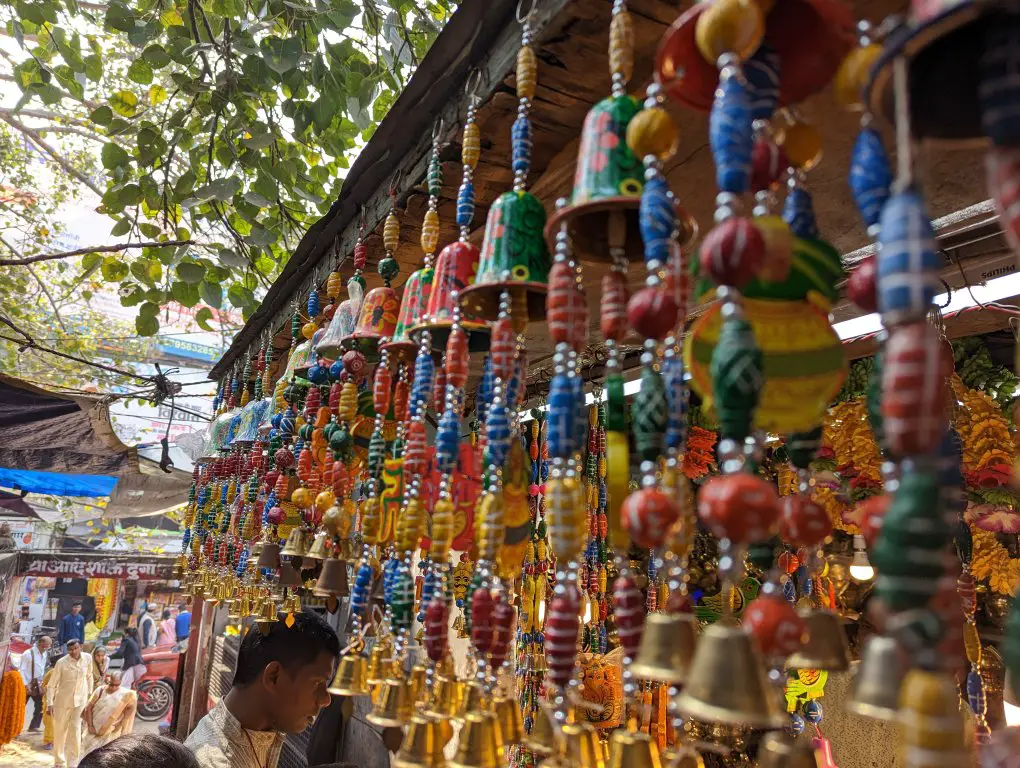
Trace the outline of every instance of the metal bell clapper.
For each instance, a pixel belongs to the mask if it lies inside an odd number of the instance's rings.
[[[303,557],[307,549],[306,539],[307,535],[306,531],[300,526],[296,526],[290,532],[283,548],[279,554],[283,557]]]
[[[414,714],[411,718],[401,746],[393,760],[393,768],[440,768],[445,765],[445,760],[439,725],[435,720],[422,714]]]
[[[682,683],[687,676],[697,641],[697,622],[691,614],[681,614],[651,613],[645,619],[644,630],[637,655],[630,668],[635,678],[675,684]]]
[[[716,622],[703,631],[694,654],[684,687],[675,700],[676,709],[682,714],[703,722],[768,730],[783,728],[788,720],[781,714],[765,674],[763,663],[749,636],[740,627]]]
[[[662,768],[662,761],[657,744],[647,733],[624,730],[615,730],[610,739],[608,768]]]
[[[449,768],[498,768],[502,763],[497,744],[495,716],[488,712],[471,712],[465,717],[460,733],[456,752],[453,760],[448,763]]]
[[[811,609],[799,612],[805,622],[809,638],[801,648],[786,660],[786,669],[814,669],[836,672],[849,670],[850,657],[845,632],[838,614],[826,610]]]
[[[819,763],[815,749],[810,740],[798,739],[782,732],[767,733],[761,743],[758,753],[758,764],[760,768],[818,768]]]
[[[342,657],[328,691],[331,695],[344,696],[356,696],[367,695],[370,691],[367,681],[367,659],[359,654],[350,654]]]
[[[877,635],[869,638],[862,652],[860,664],[852,683],[852,693],[846,709],[858,715],[891,722],[897,719],[900,688],[907,669],[906,658],[894,639]]]
[[[383,727],[401,727],[410,720],[413,710],[413,703],[410,698],[406,682],[398,680],[386,680],[381,683],[379,692],[372,711],[367,715],[367,720],[373,724]]]
[[[329,558],[323,562],[322,570],[313,592],[317,596],[328,596],[345,597],[350,594],[348,576],[347,562],[336,558]]]

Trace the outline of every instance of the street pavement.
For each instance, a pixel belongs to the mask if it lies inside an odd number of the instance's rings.
[[[26,730],[10,744],[0,748],[0,768],[51,768],[53,764],[53,755],[52,750],[44,750],[42,744],[42,731],[31,733]],[[134,733],[159,733],[159,722],[147,722],[136,718],[134,725]],[[30,720],[26,717],[26,726]]]

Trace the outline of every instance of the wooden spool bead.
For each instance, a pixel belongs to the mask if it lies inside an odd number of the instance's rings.
[[[516,67],[517,94],[519,98],[534,99],[537,85],[537,57],[532,47],[524,46],[518,51]]]
[[[439,219],[438,212],[431,208],[426,211],[424,215],[420,240],[422,251],[426,254],[431,254],[435,253],[438,243],[439,237]]]
[[[662,340],[674,330],[679,316],[679,310],[674,296],[663,286],[645,286],[631,297],[627,305],[628,323],[639,335],[646,339]]]
[[[579,599],[576,587],[569,585],[563,591],[556,594],[550,603],[546,618],[545,639],[545,652],[547,667],[547,679],[557,687],[565,688],[573,678],[577,651],[577,643],[580,630]]]
[[[337,272],[333,270],[328,277],[326,287],[326,293],[328,298],[335,300],[339,295],[342,288],[342,280],[341,275]]]
[[[613,15],[610,28],[609,49],[610,71],[612,75],[620,75],[624,83],[628,82],[632,77],[633,69],[634,36],[632,19],[628,11],[625,9]]]
[[[391,398],[392,375],[390,369],[384,365],[379,365],[376,369],[373,384],[373,401],[376,414],[386,414],[389,409]]]
[[[494,375],[506,382],[513,373],[514,357],[516,350],[516,334],[512,319],[508,316],[497,319],[493,325],[491,335],[490,354]]]
[[[477,123],[472,121],[465,125],[463,134],[462,155],[462,160],[463,164],[473,169],[476,167],[480,157],[480,129]]]
[[[449,610],[446,602],[440,597],[436,597],[426,606],[425,621],[424,644],[430,660],[436,663],[441,662],[446,656],[448,652],[448,614]]]
[[[408,424],[405,444],[403,469],[409,476],[424,475],[427,463],[427,436],[424,422],[419,419],[414,419]]]
[[[492,594],[488,588],[479,588],[474,591],[471,601],[471,636],[472,644],[479,657],[484,657],[489,651],[491,647],[494,633],[493,626],[493,613],[494,607]]]
[[[806,626],[804,621],[797,613],[794,607],[779,595],[763,595],[752,601],[747,607],[742,617],[741,624],[756,641],[763,655],[769,660],[788,656],[800,648],[806,637]]]
[[[734,53],[742,60],[746,60],[760,47],[764,34],[764,16],[760,6],[753,0],[714,0],[698,17],[695,29],[695,40],[698,50],[709,64],[716,66],[720,57],[727,53]]]
[[[383,232],[383,244],[384,248],[387,253],[392,253],[396,251],[399,245],[400,233],[400,223],[395,210],[391,209],[385,220]]]
[[[765,241],[761,233],[750,218],[733,216],[716,225],[706,236],[701,246],[699,254],[702,272],[710,276],[717,285],[740,288],[758,275],[764,259],[765,251]]]
[[[621,509],[621,518],[624,529],[635,543],[645,548],[656,548],[662,544],[669,530],[679,517],[680,509],[673,497],[656,488],[642,488],[630,494],[624,502]]]
[[[623,648],[625,657],[635,659],[641,640],[645,616],[644,607],[641,592],[633,578],[628,575],[620,575],[613,584],[613,608],[620,644]]]
[[[946,382],[952,371],[952,358],[947,355],[938,330],[927,322],[919,322],[892,328],[884,351],[882,375],[882,413],[885,436],[889,448],[898,455],[905,456],[931,453],[937,449],[944,433],[947,419],[945,391]]]
[[[718,538],[726,538],[738,545],[767,540],[771,537],[779,520],[780,510],[774,487],[759,477],[743,473],[715,476],[705,483],[698,496],[697,507],[699,517],[708,529]]]
[[[468,338],[464,330],[457,326],[451,332],[448,339],[446,349],[445,372],[447,385],[459,390],[463,389],[467,383],[470,363]]]
[[[356,270],[364,270],[367,262],[367,247],[362,240],[359,239],[354,248],[353,255],[353,264]]]

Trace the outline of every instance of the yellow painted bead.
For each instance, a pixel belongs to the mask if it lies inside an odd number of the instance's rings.
[[[753,218],[753,223],[762,235],[765,242],[765,256],[758,275],[763,281],[775,283],[785,280],[789,273],[792,258],[793,236],[788,224],[779,215],[766,215]]]
[[[537,58],[533,49],[529,45],[520,49],[517,56],[516,68],[517,94],[519,98],[533,99],[536,93],[537,81]]]
[[[477,123],[471,122],[465,125],[463,138],[462,155],[462,163],[472,168],[476,167],[480,157],[480,130]]]
[[[315,506],[317,511],[323,513],[333,505],[336,499],[334,493],[330,490],[326,489],[319,492],[315,498]]]
[[[551,549],[558,561],[565,562],[578,558],[585,541],[586,527],[585,507],[580,483],[576,477],[550,478],[546,484],[548,517],[548,532]]]
[[[632,20],[628,11],[624,10],[613,16],[610,29],[609,57],[611,74],[621,75],[625,84],[633,75],[633,60],[634,40]]]
[[[834,89],[836,101],[842,108],[853,111],[859,111],[864,108],[862,92],[867,84],[872,68],[882,49],[877,43],[853,49],[844,59],[834,78]]]
[[[377,497],[371,497],[362,503],[361,508],[361,521],[363,541],[367,544],[371,545],[377,543],[381,521],[381,499]]]
[[[628,494],[629,470],[629,450],[627,434],[622,432],[606,431],[606,454],[607,514],[610,537],[618,551],[625,551],[629,538],[623,528],[620,512],[621,507]]]
[[[981,664],[982,658],[982,647],[978,631],[975,624],[971,622],[964,623],[964,640],[967,659],[972,665],[977,666]]]
[[[340,274],[334,271],[330,273],[327,280],[326,293],[328,298],[335,299],[339,296],[342,286],[342,279]]]
[[[810,124],[802,122],[795,122],[783,131],[781,144],[790,164],[795,167],[806,171],[816,166],[822,158],[822,136],[816,127]]]
[[[301,327],[302,336],[307,339],[311,339],[317,329],[317,325],[313,322],[307,322]]]
[[[246,406],[250,401],[250,395],[249,391],[246,386],[242,392],[240,403],[241,407]]]
[[[438,243],[439,235],[439,221],[438,212],[433,209],[428,209],[424,216],[420,240],[421,248],[425,254],[431,254],[435,253]]]
[[[338,405],[338,416],[340,420],[349,422],[353,420],[357,414],[358,397],[357,386],[353,381],[348,381],[344,383]]]
[[[310,489],[303,487],[297,487],[291,495],[291,502],[299,508],[304,509],[309,507],[312,502],[312,495]]]
[[[722,55],[728,53],[736,54],[741,60],[747,59],[760,47],[764,33],[764,17],[761,7],[753,0],[715,0],[698,16],[695,32],[696,44],[703,57],[714,67]]]
[[[656,106],[644,109],[634,116],[628,124],[626,138],[629,147],[640,160],[651,154],[660,160],[666,160],[675,153],[679,140],[679,131],[673,119],[664,108]]]
[[[444,562],[448,556],[453,537],[454,509],[452,502],[448,499],[440,499],[436,502],[432,517],[431,542],[429,553],[430,559],[434,562]]]
[[[407,505],[401,512],[397,527],[397,548],[403,552],[410,552],[417,549],[425,529],[426,522],[424,509],[420,500],[416,498],[410,500]]]
[[[395,211],[391,209],[384,223],[383,240],[384,249],[388,252],[395,252],[399,246],[400,230],[400,223]]]
[[[477,521],[476,538],[480,559],[494,562],[500,547],[502,546],[505,534],[504,507],[502,494],[487,492],[482,497],[478,504],[476,512]]]

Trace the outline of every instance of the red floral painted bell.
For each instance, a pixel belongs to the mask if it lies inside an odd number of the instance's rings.
[[[418,350],[418,345],[410,338],[409,330],[421,322],[425,314],[433,288],[435,270],[428,265],[412,272],[404,286],[399,312],[392,339],[383,346],[392,360],[408,361],[414,358]]]
[[[356,328],[352,334],[341,341],[345,349],[357,349],[368,357],[373,357],[377,354],[381,339],[392,337],[396,328],[400,303],[395,290],[388,286],[380,286],[369,291],[365,296]]]
[[[458,240],[444,247],[437,258],[434,277],[425,311],[419,321],[408,331],[412,340],[417,342],[422,332],[428,330],[431,335],[433,349],[444,349],[453,322],[454,314],[460,292],[472,283],[477,272],[480,253],[478,247],[470,242]],[[470,352],[487,352],[489,331],[486,323],[462,319],[460,325],[468,334]]]

